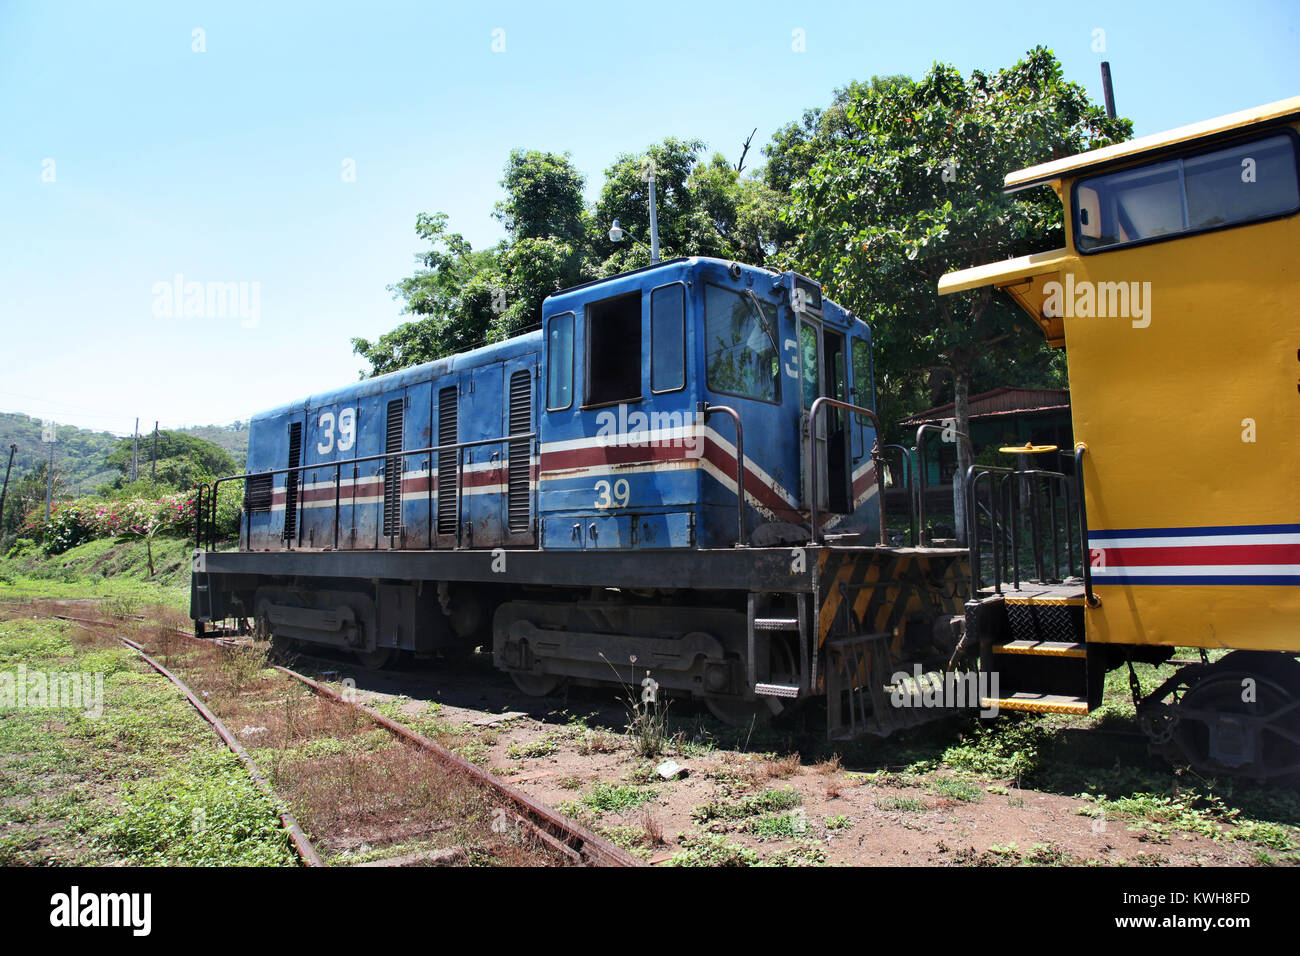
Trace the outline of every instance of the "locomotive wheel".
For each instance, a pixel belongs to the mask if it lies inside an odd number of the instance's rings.
[[[352,651],[354,656],[366,669],[381,669],[387,666],[395,660],[398,654],[398,649],[389,647],[380,647],[370,651]]]
[[[782,709],[780,705],[785,702],[778,698],[763,697],[755,700],[746,700],[735,698],[706,698],[705,703],[711,714],[724,724],[734,727],[747,727],[751,725],[764,726]],[[770,702],[777,704],[777,711],[773,710]]]
[[[1300,664],[1276,654],[1237,651],[1226,656],[1191,681],[1175,703],[1161,708],[1159,721],[1149,728],[1154,741],[1167,756],[1183,759],[1195,769],[1206,774],[1232,774],[1261,780],[1300,779],[1296,766],[1300,763],[1300,709],[1293,709],[1265,725],[1251,720],[1280,710],[1300,697]],[[1234,734],[1240,727],[1242,733],[1258,735],[1252,755],[1233,754]],[[1254,681],[1254,700],[1243,700],[1245,681]],[[1238,724],[1233,717],[1245,718]]]
[[[547,674],[539,674],[511,671],[510,676],[517,688],[527,695],[537,697],[548,696],[558,689],[562,681],[560,677]]]

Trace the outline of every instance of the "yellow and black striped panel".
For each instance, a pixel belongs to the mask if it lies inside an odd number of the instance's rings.
[[[911,614],[922,613],[934,616],[961,614],[970,589],[968,552],[956,550],[939,552],[908,549],[830,548],[820,550],[818,580],[818,626],[819,644],[824,644],[829,637],[891,632]]]

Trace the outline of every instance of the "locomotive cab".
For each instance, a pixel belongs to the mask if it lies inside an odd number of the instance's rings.
[[[740,539],[771,543],[806,542],[811,474],[807,438],[813,401],[822,396],[871,406],[870,332],[865,324],[822,296],[820,287],[805,278],[712,259],[677,259],[561,292],[543,304],[543,366],[548,398],[540,424],[539,508],[543,549],[728,548]],[[876,491],[871,453],[876,437],[870,421],[830,407],[815,422],[819,511],[839,531],[870,536],[879,533],[879,512],[869,504]],[[743,430],[744,525],[737,518],[737,443],[734,424],[710,408],[734,409]]]

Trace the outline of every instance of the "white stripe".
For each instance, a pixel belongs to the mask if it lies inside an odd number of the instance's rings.
[[[595,447],[654,447],[686,445],[681,439],[689,438],[692,446],[699,448],[700,433],[697,424],[656,430],[637,430],[629,432],[580,437],[575,439],[546,443],[540,447],[543,455],[570,450]]]
[[[1112,577],[1116,578],[1140,576],[1198,576],[1205,575],[1228,576],[1279,575],[1300,575],[1300,565],[1228,565],[1194,566],[1187,565],[1120,567],[1092,567],[1091,572],[1093,579]]]
[[[1105,550],[1123,548],[1148,547],[1184,547],[1281,544],[1300,544],[1300,533],[1277,533],[1275,534],[1233,534],[1166,537],[1138,537],[1111,539],[1089,539],[1089,547],[1093,550]]]

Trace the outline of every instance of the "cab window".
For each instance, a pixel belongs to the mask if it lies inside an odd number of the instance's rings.
[[[574,313],[570,312],[552,317],[549,321],[547,336],[547,410],[568,409],[572,404],[573,374],[573,347]]]
[[[588,407],[641,399],[642,351],[642,294],[637,291],[588,304],[585,311],[587,348],[586,352],[587,382],[585,402]]]
[[[685,301],[684,287],[680,282],[654,289],[651,294],[651,390],[657,393],[683,389],[685,382]]]
[[[781,369],[775,337],[776,307],[751,295],[707,283],[705,289],[706,382],[710,391],[771,403],[779,403]]]

